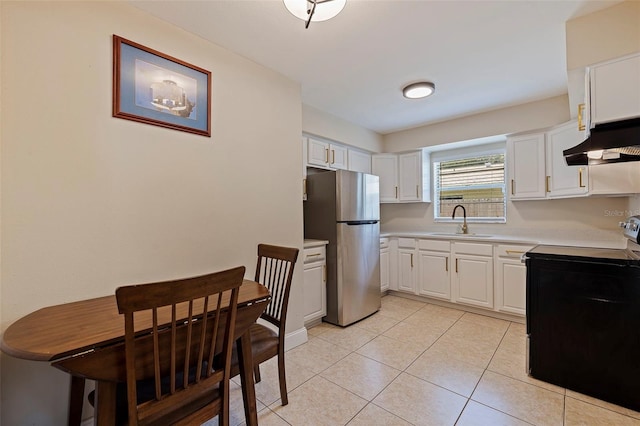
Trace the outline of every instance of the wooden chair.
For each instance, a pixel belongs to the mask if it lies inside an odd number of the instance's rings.
[[[129,425],[167,424],[198,425],[219,414],[219,425],[229,425],[229,384],[231,355],[233,347],[238,295],[245,271],[244,266],[228,270],[193,278],[157,283],[121,287],[115,290],[119,311],[125,317],[125,348]],[[169,324],[159,324],[158,317],[164,314],[172,316]]]
[[[277,333],[271,328],[255,322],[250,328],[251,342],[255,381],[259,383],[261,379],[259,365],[263,362],[273,357],[278,356],[278,365],[280,392],[282,405],[288,405],[284,353],[284,345],[287,309],[294,269],[299,250],[295,248],[282,247],[263,244],[259,244],[257,266],[254,280],[266,286],[270,291],[272,298],[261,318],[277,327]]]

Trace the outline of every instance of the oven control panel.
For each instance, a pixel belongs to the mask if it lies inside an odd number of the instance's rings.
[[[640,216],[631,216],[625,222],[620,222],[620,226],[623,230],[624,235],[629,239],[638,244],[640,244]]]

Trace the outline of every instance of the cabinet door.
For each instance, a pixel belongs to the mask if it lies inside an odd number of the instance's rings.
[[[399,201],[421,201],[422,185],[422,157],[421,152],[411,152],[413,153],[400,154],[398,158],[399,164]]]
[[[598,124],[627,119],[640,116],[640,55],[636,54],[605,63],[596,65],[590,68],[590,91],[591,127]]]
[[[528,199],[545,198],[546,194],[545,183],[545,133],[535,133],[532,134],[516,136],[508,138],[507,143],[508,167],[510,182],[509,192],[511,199]]]
[[[588,191],[588,168],[585,166],[568,166],[563,155],[563,151],[576,145],[585,139],[585,132],[578,130],[578,126],[576,121],[572,121],[564,125],[554,129],[548,132],[546,138],[546,158],[547,180],[546,184],[549,197],[563,197],[585,195]]]
[[[398,290],[413,293],[415,293],[414,263],[415,251],[414,249],[408,249],[398,248]]]
[[[493,308],[493,271],[492,258],[488,257],[468,255],[456,255],[454,259],[455,265],[455,291],[454,298],[456,302],[469,304],[486,308]]]
[[[518,260],[501,258],[498,258],[496,262],[496,310],[524,316],[526,312],[526,266]]]
[[[329,167],[337,169],[342,169],[346,170],[348,167],[347,160],[348,162],[347,153],[347,148],[339,145],[330,144],[329,149]]]
[[[325,167],[329,167],[329,159],[330,155],[329,150],[329,144],[325,142],[316,139],[308,138],[308,142],[307,163],[310,165]]]
[[[379,176],[380,201],[381,203],[398,201],[398,159],[396,155],[392,154],[378,154],[372,156],[372,173]]]
[[[305,324],[318,320],[326,315],[326,296],[325,273],[325,264],[321,262],[305,265],[304,270],[304,320]]]
[[[348,152],[348,162],[349,170],[356,171],[369,174],[371,173],[371,155],[367,153],[349,149]]]
[[[450,273],[449,270],[449,253],[433,251],[429,251],[419,250],[419,273],[418,288],[419,294],[423,295],[447,300],[451,299]]]
[[[385,292],[389,289],[390,281],[389,269],[390,255],[389,248],[381,249],[380,256],[380,264],[381,286],[381,292]]]

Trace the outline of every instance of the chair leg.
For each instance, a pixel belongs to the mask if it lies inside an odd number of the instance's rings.
[[[259,383],[261,380],[260,369],[259,364],[255,364],[254,367],[254,379],[255,383]]]
[[[82,413],[85,385],[85,379],[80,377],[72,376],[71,378],[69,406],[68,425],[71,426],[79,426],[82,422]]]
[[[279,378],[280,390],[282,406],[288,405],[288,399],[286,383],[286,377],[285,366],[284,353],[278,353],[278,364]]]
[[[222,402],[218,419],[219,419],[218,426],[229,426],[230,418],[230,398],[229,391],[230,393],[229,385],[229,381],[221,384],[222,388]]]

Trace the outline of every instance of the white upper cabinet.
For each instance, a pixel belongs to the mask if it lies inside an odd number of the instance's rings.
[[[524,199],[565,198],[569,197],[584,196],[589,194],[589,187],[588,166],[568,166],[563,155],[563,151],[576,145],[585,139],[585,133],[578,130],[577,121],[574,120],[546,131],[509,137],[507,143],[510,199],[515,200]]]
[[[589,67],[590,99],[590,127],[604,123],[633,118],[640,117],[640,53],[631,55],[594,65]]]
[[[307,165],[316,166],[324,168],[337,169],[347,169],[347,148],[343,146],[329,143],[324,141],[312,138],[308,138]]]
[[[380,177],[380,203],[386,203],[409,202],[430,202],[430,187],[428,155],[422,150],[407,153],[397,154],[374,154],[372,157],[372,173]]]
[[[371,164],[372,158],[371,154],[365,152],[349,149],[348,152],[348,169],[354,171],[370,174],[371,172]]]
[[[545,182],[545,134],[541,132],[511,137],[507,138],[507,154],[509,179],[509,186],[508,191],[512,200],[519,199],[538,199],[546,197]]]
[[[394,154],[374,154],[372,157],[372,173],[379,176],[380,203],[398,202],[398,157]]]
[[[563,155],[563,151],[576,145],[585,139],[585,132],[579,130],[576,122],[572,121],[551,130],[546,134],[546,184],[547,197],[567,197],[584,195],[588,193],[588,168],[585,166],[568,166]]]

